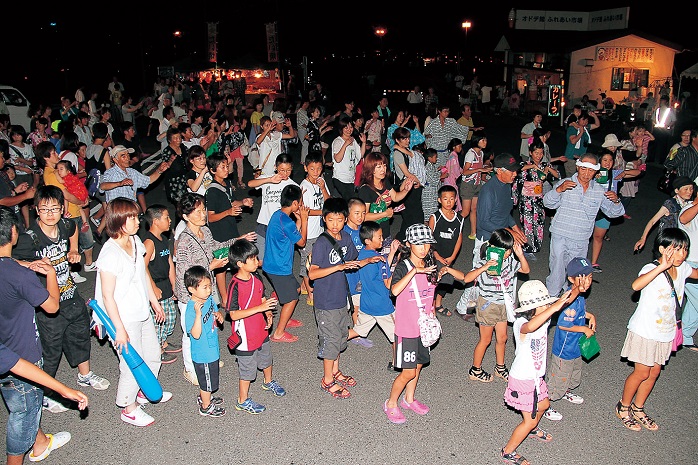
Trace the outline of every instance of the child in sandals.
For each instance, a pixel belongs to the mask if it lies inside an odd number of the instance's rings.
[[[658,426],[644,411],[645,403],[662,369],[672,352],[672,345],[677,329],[677,303],[681,303],[679,296],[683,297],[686,278],[698,279],[698,268],[693,268],[685,262],[690,244],[689,236],[682,230],[677,228],[667,228],[657,234],[654,254],[660,258],[644,266],[632,285],[633,290],[640,291],[640,297],[635,311],[629,320],[626,338],[620,355],[634,364],[634,369],[625,380],[622,396],[615,408],[615,413],[627,429],[639,431],[644,427],[652,432],[658,430]]]
[[[511,302],[516,288],[516,278],[518,273],[529,273],[530,268],[520,244],[516,243],[512,234],[506,229],[498,229],[493,232],[488,242],[484,243],[480,252],[480,259],[474,262],[474,268],[479,268],[487,261],[486,251],[489,246],[505,249],[500,275],[492,275],[484,272],[478,276],[477,281],[479,292],[477,303],[475,320],[478,324],[479,330],[479,340],[474,350],[473,362],[468,374],[470,379],[487,383],[492,381],[492,375],[482,369],[482,363],[486,350],[492,341],[493,334],[497,336],[495,348],[496,362],[494,373],[497,377],[508,380],[509,372],[505,364],[505,351],[507,336],[507,318],[505,293],[512,297]]]
[[[516,318],[513,324],[513,331],[516,342],[516,351],[504,397],[506,404],[519,411],[523,419],[514,429],[507,443],[501,451],[503,462],[514,465],[531,464],[515,450],[527,438],[535,439],[544,442],[550,442],[552,438],[551,434],[537,427],[544,413],[549,406],[548,390],[544,378],[546,372],[547,340],[548,329],[552,315],[574,300],[579,293],[579,289],[575,286],[558,298],[550,296],[546,287],[541,281],[533,280],[524,283],[519,290],[519,307],[515,311]]]

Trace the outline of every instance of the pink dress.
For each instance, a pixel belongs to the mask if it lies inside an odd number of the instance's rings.
[[[457,182],[458,178],[462,175],[462,171],[459,163],[458,156],[457,152],[453,151],[450,156],[446,163],[445,169],[448,174],[448,176],[443,180],[443,184],[447,184],[453,186],[456,190],[456,206],[455,211],[458,212],[462,210],[462,208]]]

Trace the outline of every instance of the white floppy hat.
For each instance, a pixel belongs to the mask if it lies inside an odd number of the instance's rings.
[[[602,145],[603,148],[612,147],[620,147],[621,145],[616,135],[612,133],[611,134],[607,134],[604,141]]]
[[[516,313],[523,312],[548,304],[555,302],[557,298],[550,295],[545,285],[540,280],[531,280],[522,284],[518,292],[519,306],[515,311]]]

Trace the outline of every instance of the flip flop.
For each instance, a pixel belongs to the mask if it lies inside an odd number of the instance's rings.
[[[271,341],[276,342],[281,342],[290,343],[298,341],[298,337],[291,334],[287,332],[284,332],[282,336],[280,338],[276,338],[272,336],[270,338]]]

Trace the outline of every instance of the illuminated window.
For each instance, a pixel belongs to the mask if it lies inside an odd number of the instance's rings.
[[[649,69],[617,68],[613,68],[610,86],[610,90],[630,90],[641,87],[648,87],[649,79]]]

